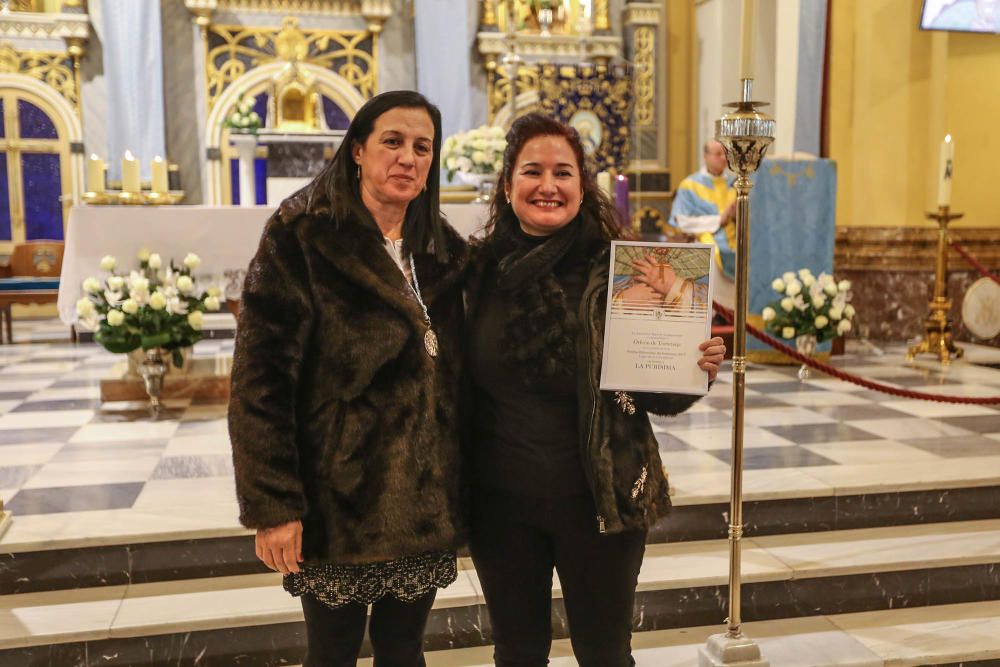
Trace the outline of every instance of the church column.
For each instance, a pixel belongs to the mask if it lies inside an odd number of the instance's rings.
[[[634,218],[649,229],[664,222],[669,216],[669,196],[671,181],[667,158],[666,66],[665,19],[666,8],[663,3],[630,0],[624,5],[623,20],[623,34],[627,57],[633,64],[633,84],[634,106],[631,128],[631,150],[629,170],[631,175]]]
[[[162,42],[159,3],[155,0],[103,0],[103,55],[108,97],[107,122],[107,140],[109,177],[116,180],[121,178],[120,159],[126,150],[131,150],[140,160],[142,176],[149,179],[152,157],[165,154]]]

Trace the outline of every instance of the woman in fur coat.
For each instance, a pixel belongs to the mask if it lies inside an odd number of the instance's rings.
[[[575,656],[581,667],[621,667],[633,664],[630,645],[634,596],[648,528],[669,506],[667,483],[647,413],[676,414],[690,407],[695,397],[677,394],[633,394],[599,390],[611,239],[619,234],[612,206],[585,168],[584,152],[576,131],[541,114],[530,114],[515,120],[510,132],[485,243],[477,249],[468,284],[466,354],[473,406],[467,432],[473,492],[470,546],[490,614],[498,667],[539,667],[546,665],[551,641],[552,568],[558,572]],[[725,351],[721,338],[701,342],[699,366],[714,380]],[[668,293],[662,282],[641,274],[652,289]]]
[[[392,667],[423,666],[422,635],[437,590],[456,580],[455,548],[464,538],[459,509],[459,466],[456,406],[463,307],[460,280],[467,252],[463,241],[439,216],[441,123],[438,109],[417,93],[397,90],[374,97],[357,112],[334,159],[308,187],[284,201],[267,224],[244,285],[235,350],[229,420],[241,523],[256,530],[256,554],[270,568],[283,573],[285,590],[301,598],[307,628],[307,666],[355,666],[365,629],[368,604],[373,606],[369,631],[377,665]]]

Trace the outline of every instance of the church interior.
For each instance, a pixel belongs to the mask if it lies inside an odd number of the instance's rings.
[[[242,284],[267,220],[281,201],[311,181],[336,152],[355,113],[375,94],[416,89],[442,110],[442,212],[461,235],[474,238],[486,222],[505,132],[517,117],[538,110],[578,130],[588,165],[620,214],[625,233],[638,240],[712,244],[716,331],[732,350],[746,324],[746,343],[736,371],[747,381],[736,399],[734,364],[728,360],[707,395],[681,416],[651,418],[674,509],[649,532],[636,595],[632,647],[639,667],[723,664],[785,667],[1000,666],[1000,210],[988,162],[1000,154],[1000,0],[755,0],[749,21],[744,0],[0,0],[0,665],[300,665],[306,645],[302,608],[255,555],[253,533],[239,524],[226,409]],[[203,307],[183,320],[195,342],[166,351],[151,378],[149,353],[101,335],[90,298],[135,270],[164,266],[195,286]],[[438,593],[425,633],[426,661],[431,667],[493,665],[492,626],[472,560],[460,551],[458,581]],[[733,166],[715,140],[719,120],[750,94],[774,128],[737,210]],[[705,662],[700,649],[726,626],[735,588],[744,631],[764,660]],[[576,666],[558,579],[554,584],[552,666]],[[741,571],[732,573],[732,511],[737,491],[742,516]],[[817,309],[806,325],[793,321],[804,293]],[[373,665],[367,639],[358,664]]]

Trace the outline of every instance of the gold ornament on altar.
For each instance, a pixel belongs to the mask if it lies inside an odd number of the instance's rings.
[[[321,97],[317,87],[315,77],[301,67],[301,63],[306,60],[309,50],[308,40],[298,26],[298,20],[293,17],[286,17],[283,22],[283,28],[275,38],[274,44],[278,58],[287,61],[287,65],[275,77],[272,82],[268,113],[270,127],[281,131],[302,132],[314,132],[320,130],[319,123]]]

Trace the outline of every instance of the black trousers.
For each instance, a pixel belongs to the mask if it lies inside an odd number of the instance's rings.
[[[593,504],[589,495],[558,499],[530,498],[493,490],[480,493],[474,504],[470,549],[484,593],[491,620],[495,649],[494,656],[496,667],[537,667],[547,665],[552,638],[551,613],[553,571],[555,567],[562,589],[572,645],[580,667],[632,667],[635,663],[631,655],[631,634],[635,589],[645,547],[645,530],[605,535],[599,534]]]
[[[413,603],[402,602],[389,594],[372,604],[369,635],[373,650],[375,667],[425,667],[423,652],[423,636],[426,623],[437,591],[433,590]],[[364,636],[368,607],[355,602],[332,610],[310,594],[301,598],[306,624],[308,650],[302,667],[355,667]]]

